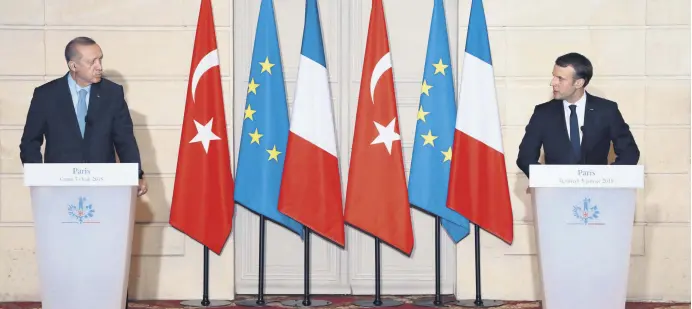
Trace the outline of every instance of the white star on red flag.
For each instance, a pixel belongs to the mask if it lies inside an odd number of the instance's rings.
[[[195,120],[194,121],[197,131],[197,135],[188,143],[193,143],[198,142],[202,143],[203,147],[204,147],[205,153],[208,153],[209,145],[211,140],[220,140],[220,138],[212,132],[213,116],[205,126],[201,124]]]
[[[232,172],[222,85],[211,0],[201,0],[190,67],[180,139],[174,185],[169,218],[170,225],[215,253],[220,255],[231,233],[235,206],[234,199],[234,182]]]
[[[393,142],[400,140],[400,135],[395,132],[395,128],[396,118],[393,118],[390,122],[386,127],[375,121],[373,121],[378,131],[378,135],[375,140],[372,141],[371,145],[383,143],[385,146],[389,154],[391,155],[391,151]]]

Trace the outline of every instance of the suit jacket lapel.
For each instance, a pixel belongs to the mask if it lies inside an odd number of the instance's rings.
[[[581,150],[582,158],[586,158],[585,154],[590,150],[591,134],[596,127],[596,114],[597,110],[594,108],[593,99],[589,93],[585,93],[586,97],[586,101],[584,114],[583,133],[581,145]]]
[[[91,131],[88,129],[92,126],[88,122],[93,122],[96,118],[96,116],[101,106],[100,83],[96,83],[91,85],[89,96],[89,101],[86,118],[85,132],[84,136],[86,141],[87,134]]]
[[[81,135],[76,115],[75,107],[73,102],[71,90],[67,81],[67,73],[59,82],[59,89],[57,100],[58,107],[56,112],[61,113],[60,118],[65,119],[65,123],[70,127],[70,131],[77,137],[81,140]]]
[[[563,144],[562,148],[567,149],[572,149],[572,146],[570,140],[569,134],[567,130],[567,124],[565,118],[565,111],[564,106],[561,100],[554,100],[554,109],[556,116],[558,120],[558,126],[557,131],[561,137]],[[574,151],[569,151],[570,155]]]

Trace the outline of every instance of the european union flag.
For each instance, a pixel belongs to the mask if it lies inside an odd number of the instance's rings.
[[[241,142],[236,173],[235,201],[248,209],[284,226],[302,236],[302,224],[281,213],[277,209],[289,129],[289,121],[284,81],[273,4],[273,0],[262,0],[256,30],[243,123]]]
[[[446,207],[452,150],[455,128],[456,108],[453,75],[449,47],[445,13],[442,0],[435,0],[433,11],[419,105],[414,145],[408,185],[410,202],[414,206],[441,218],[442,225],[454,242],[458,242],[469,234],[469,221],[458,213]]]

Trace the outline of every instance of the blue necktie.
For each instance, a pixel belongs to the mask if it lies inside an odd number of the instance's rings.
[[[86,101],[86,97],[87,91],[83,89],[79,91],[79,97],[77,107],[77,116],[78,122],[82,137],[84,137],[85,125],[85,119],[87,111]]]
[[[576,105],[572,104],[569,107],[571,111],[570,116],[570,139],[574,153],[577,158],[581,158],[580,141],[580,132],[576,110]]]

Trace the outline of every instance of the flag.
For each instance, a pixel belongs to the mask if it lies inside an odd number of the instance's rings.
[[[456,105],[454,88],[453,71],[451,63],[444,5],[442,0],[435,0],[429,35],[427,52],[422,83],[410,172],[408,186],[410,201],[412,205],[441,218],[441,222],[447,233],[454,242],[458,242],[469,234],[469,223],[467,219],[447,207],[447,193],[454,135]]]
[[[175,228],[207,247],[216,254],[220,254],[231,232],[234,209],[234,187],[230,159],[218,54],[211,0],[202,0],[198,20],[187,89],[186,99],[169,222]]]
[[[321,30],[317,0],[307,0],[306,5],[303,37],[294,102],[292,110],[278,210],[308,227],[316,233],[344,247],[344,223],[342,207],[342,196],[336,142],[336,135],[332,109],[332,103]]]
[[[235,200],[244,207],[302,236],[302,228],[301,224],[277,210],[289,129],[289,123],[285,89],[273,4],[273,0],[262,0],[257,24],[248,84],[246,104],[244,110],[243,122],[236,174]]]
[[[458,212],[483,229],[510,244],[513,240],[513,217],[508,186],[494,76],[486,23],[482,0],[472,0],[462,72],[458,107],[449,185],[448,207]]]
[[[391,59],[382,0],[373,0],[363,66],[348,178],[345,211],[345,222],[376,238],[410,256],[414,241],[403,160]]]

